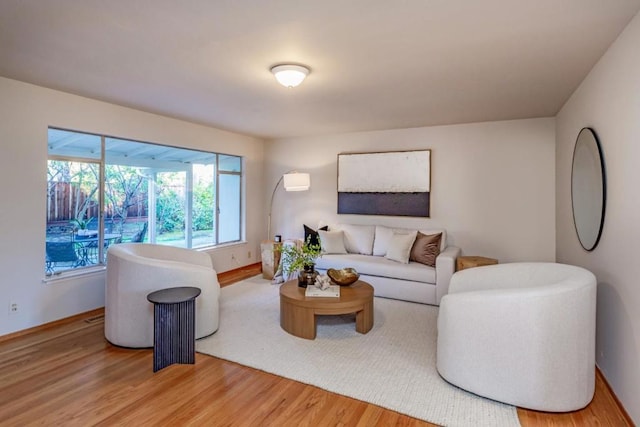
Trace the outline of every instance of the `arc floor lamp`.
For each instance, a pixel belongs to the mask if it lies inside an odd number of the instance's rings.
[[[285,191],[307,191],[310,187],[310,175],[307,173],[302,173],[292,170],[282,175],[274,187],[271,197],[268,218],[267,240],[272,240],[274,236],[271,236],[271,220],[274,197],[280,183],[283,182],[283,184]]]

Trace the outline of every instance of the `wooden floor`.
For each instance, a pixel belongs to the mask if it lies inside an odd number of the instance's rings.
[[[430,424],[363,402],[202,354],[196,354],[196,365],[173,365],[154,374],[152,370],[152,350],[127,350],[110,345],[104,340],[102,309],[26,333],[0,338],[0,426],[46,425],[81,426],[203,425],[212,426],[374,426],[426,426]],[[522,426],[631,426],[622,414],[602,378],[598,374],[596,394],[592,403],[584,410],[561,415],[518,410]],[[221,283],[227,284],[258,273],[259,266],[220,275]]]

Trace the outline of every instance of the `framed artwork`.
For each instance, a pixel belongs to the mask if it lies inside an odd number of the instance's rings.
[[[352,214],[398,216],[430,217],[430,158],[431,150],[416,150],[412,151],[377,152],[371,153],[338,153],[338,214]]]

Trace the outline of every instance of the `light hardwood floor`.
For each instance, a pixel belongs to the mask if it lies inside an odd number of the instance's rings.
[[[103,337],[103,313],[101,309],[29,331],[0,338],[0,426],[51,425],[73,426],[154,425],[263,426],[375,426],[430,426],[430,424],[363,402],[202,354],[196,354],[196,365],[173,365],[154,374],[152,370],[152,350],[127,350],[110,345]],[[518,409],[522,426],[626,426],[631,425],[620,410],[602,378],[598,374],[595,398],[586,409],[568,414],[552,414]],[[223,286],[260,272],[259,265],[220,275]]]

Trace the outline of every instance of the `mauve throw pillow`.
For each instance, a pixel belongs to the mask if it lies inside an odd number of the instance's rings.
[[[320,243],[318,233],[317,231],[306,225],[303,225],[304,227],[305,242],[309,241],[309,244],[314,245],[319,245]],[[325,226],[318,229],[319,230],[327,231],[329,226]]]
[[[410,253],[410,261],[413,261],[424,264],[428,266],[435,267],[435,261],[440,252],[440,242],[442,237],[442,233],[431,235],[426,235],[420,232],[418,232],[414,243]]]

